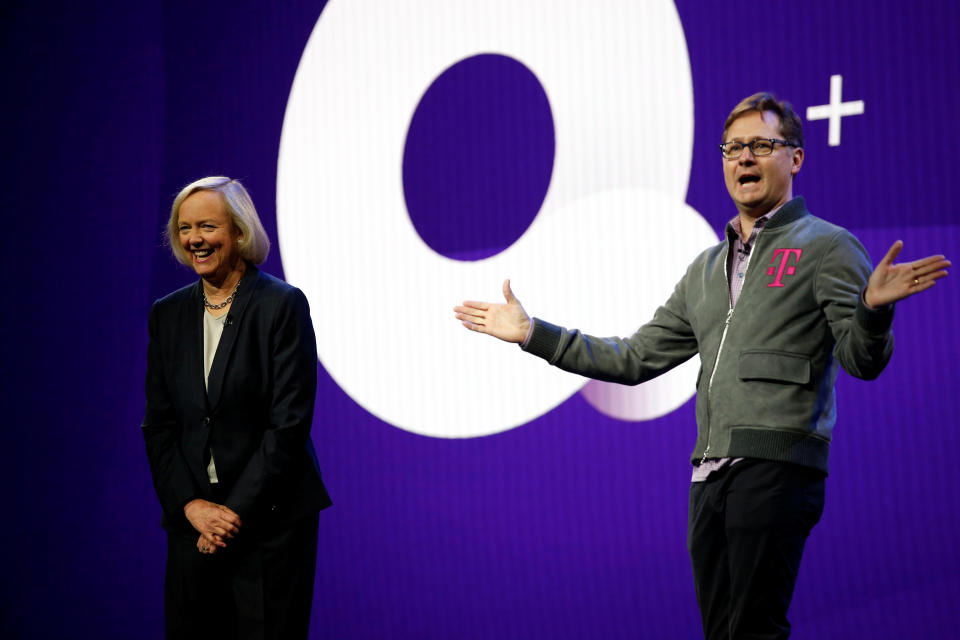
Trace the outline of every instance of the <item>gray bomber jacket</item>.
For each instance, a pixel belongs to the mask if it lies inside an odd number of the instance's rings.
[[[667,302],[657,310],[653,318],[628,338],[597,338],[535,319],[533,332],[524,349],[567,371],[605,381],[635,385],[660,375],[699,353],[701,361],[696,400],[697,438],[691,459],[749,457],[795,463],[826,471],[831,436],[836,417],[834,385],[839,365],[856,378],[874,379],[881,373],[893,352],[892,309],[872,311],[863,304],[861,293],[873,268],[866,251],[851,233],[808,213],[803,198],[796,197],[781,208],[757,237],[737,307],[731,310],[727,266],[735,232],[728,224],[725,240],[697,256]]]

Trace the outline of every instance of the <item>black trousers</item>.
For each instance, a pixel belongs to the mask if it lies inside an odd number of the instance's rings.
[[[793,464],[751,459],[746,459],[711,474],[706,482],[691,483],[688,528],[688,544],[693,570],[696,592],[706,640],[787,639],[790,631],[787,613],[793,593],[805,542],[813,526],[819,521],[824,505],[825,474],[817,470]]]
[[[253,640],[307,638],[313,594],[318,536],[318,516],[314,515],[286,529],[250,540],[242,539],[243,531],[223,549],[212,555],[202,554],[195,548],[199,534],[183,535],[168,533],[168,551],[165,586],[166,637],[171,640],[203,639],[208,640],[243,638]]]

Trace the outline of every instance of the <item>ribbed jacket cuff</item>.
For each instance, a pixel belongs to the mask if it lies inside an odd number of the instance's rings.
[[[536,318],[533,319],[534,327],[529,340],[525,346],[520,347],[527,352],[542,358],[548,361],[552,361],[557,351],[562,335],[562,329],[557,326]]]
[[[864,328],[868,334],[880,334],[888,332],[891,328],[894,312],[894,305],[892,304],[885,308],[870,310],[863,301],[862,296],[856,308],[855,317],[857,324]]]

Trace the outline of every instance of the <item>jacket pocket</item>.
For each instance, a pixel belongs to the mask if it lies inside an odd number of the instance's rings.
[[[743,380],[766,380],[799,384],[803,385],[809,383],[811,374],[811,365],[810,358],[804,355],[782,351],[762,350],[745,350],[740,353],[739,360],[739,378]]]

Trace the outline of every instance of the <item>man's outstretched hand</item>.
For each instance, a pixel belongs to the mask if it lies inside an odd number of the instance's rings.
[[[903,247],[903,241],[897,240],[871,274],[865,294],[866,304],[874,308],[893,303],[933,287],[936,280],[947,276],[946,268],[952,265],[943,255],[930,256],[911,262],[895,264],[893,262]]]
[[[468,329],[493,336],[507,342],[520,343],[525,339],[530,326],[531,320],[513,293],[508,279],[503,282],[503,293],[506,303],[494,303],[471,301],[464,301],[462,305],[454,307],[455,317]]]

